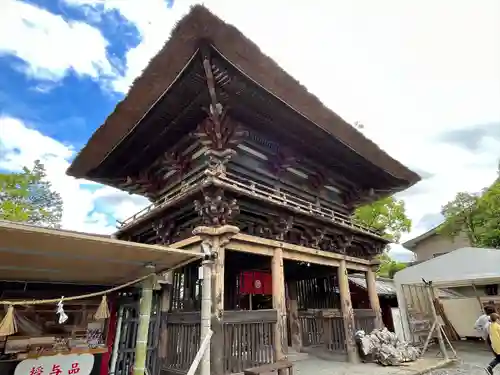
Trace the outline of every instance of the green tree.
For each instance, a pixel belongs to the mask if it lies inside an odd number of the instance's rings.
[[[441,212],[445,219],[438,232],[453,238],[462,233],[467,236],[471,244],[476,245],[478,241],[479,217],[478,205],[480,197],[480,194],[464,192],[459,192],[452,201],[443,206]]]
[[[453,238],[461,234],[467,236],[472,246],[494,248],[500,248],[500,174],[499,178],[489,187],[485,189],[480,193],[475,193],[459,192],[452,201],[443,206],[442,213],[445,219],[438,232]]]
[[[357,208],[354,213],[355,220],[368,227],[375,229],[381,233],[383,237],[393,242],[398,242],[403,233],[408,233],[411,229],[412,222],[406,213],[404,201],[395,199],[397,198],[391,196],[361,207]],[[404,263],[398,262],[392,259],[389,255],[387,249],[378,257],[381,262],[377,272],[378,276],[393,278],[395,273],[407,266]]]
[[[480,230],[478,230],[478,244],[483,247],[496,248],[500,248],[500,178],[489,188],[485,190],[478,203],[478,217],[477,219],[480,224]]]
[[[376,230],[382,233],[383,237],[393,242],[398,242],[400,239],[402,234],[410,231],[412,223],[406,214],[405,205],[404,200],[397,200],[395,197],[391,196],[379,200],[370,204],[357,208],[354,213],[354,217],[359,223]]]
[[[60,227],[60,223],[62,218],[63,206],[61,196],[52,187],[50,183],[46,179],[46,174],[44,166],[39,160],[36,160],[32,169],[24,168],[21,172],[5,174],[0,174],[0,219],[8,220],[52,227]]]
[[[377,275],[382,277],[393,278],[396,272],[406,268],[406,264],[394,260],[387,254],[389,253],[385,252],[379,256],[379,260],[381,261],[380,265],[377,271]]]

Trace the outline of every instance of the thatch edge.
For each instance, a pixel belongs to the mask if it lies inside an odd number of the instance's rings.
[[[95,168],[106,156],[135,126],[182,70],[193,53],[198,47],[197,42],[201,39],[211,40],[215,47],[236,66],[256,82],[270,92],[362,156],[395,177],[407,182],[403,188],[409,187],[420,180],[420,176],[391,157],[360,132],[327,107],[301,84],[278,66],[271,58],[263,54],[258,47],[233,26],[226,23],[214,15],[202,5],[194,5],[186,16],[179,21],[171,32],[171,37],[156,56],[152,58],[145,70],[133,83],[127,96],[119,103],[103,124],[96,131],[74,160],[67,173],[76,177],[86,177],[91,169]]]

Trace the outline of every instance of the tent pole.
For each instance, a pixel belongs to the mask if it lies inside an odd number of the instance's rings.
[[[117,328],[116,330],[112,353],[109,375],[115,375],[115,371],[118,358],[118,349],[121,336],[122,321],[123,319],[124,312],[124,308],[125,307],[121,306],[119,308],[117,324]]]
[[[140,301],[139,322],[137,333],[133,375],[145,375],[146,373],[147,346],[148,342],[150,318],[152,305],[153,293],[153,288],[155,281],[155,276],[152,276],[143,281]],[[153,269],[150,272],[154,271],[154,266],[146,266]]]
[[[438,318],[436,310],[434,304],[434,300],[432,290],[432,283],[423,282],[424,284],[430,304],[431,312],[433,316],[434,321],[436,324],[436,331],[440,349],[443,355],[445,361],[449,360],[449,357],[446,348],[442,333],[442,326]]]
[[[478,302],[480,310],[480,314],[484,314],[484,308],[482,303],[478,292],[476,287],[475,283],[472,283],[473,291],[474,289],[475,296]]]

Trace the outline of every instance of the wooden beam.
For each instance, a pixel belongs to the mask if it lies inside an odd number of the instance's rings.
[[[298,311],[297,290],[297,286],[296,281],[292,281],[287,283],[288,289],[288,297],[289,295],[288,304],[288,318],[290,322],[290,326],[291,342],[292,347],[296,352],[300,352],[302,348],[302,328],[300,323]]]
[[[341,307],[344,324],[347,352],[347,358],[350,363],[358,363],[359,359],[354,334],[355,336],[355,325],[354,314],[351,301],[347,269],[345,260],[342,260],[338,268],[338,274],[341,303]]]
[[[283,258],[283,249],[278,247],[274,249],[274,254],[272,258],[272,291],[273,309],[277,310],[278,315],[278,319],[275,325],[275,341],[274,345],[275,351],[275,361],[283,360],[285,357],[288,345],[287,340],[286,308]],[[280,375],[283,375],[280,371]]]
[[[161,302],[161,313],[160,318],[165,322],[170,309],[172,293],[172,283],[173,273],[169,271],[165,276],[164,282],[162,283]],[[160,334],[159,347],[158,354],[159,358],[165,359],[167,358],[168,338],[167,324],[160,324]]]
[[[268,256],[273,256],[274,252],[274,249],[260,244],[246,243],[239,242],[235,241],[232,241],[225,247],[229,250],[237,251],[242,252],[261,255]]]
[[[289,250],[293,252],[320,256],[320,257],[332,259],[337,260],[345,260],[351,264],[370,265],[372,261],[364,259],[348,256],[342,254],[320,250],[292,244],[275,240],[268,239],[260,237],[243,234],[239,234],[234,236],[232,241],[240,241],[246,243],[250,243],[259,244],[274,248],[281,247],[285,250]]]
[[[369,268],[369,261],[352,257],[344,257],[340,254],[323,251],[263,238],[259,237],[242,234],[237,234],[226,247],[230,250],[267,256],[273,256],[276,246],[283,248],[283,258],[289,260],[299,262],[303,262],[334,267],[338,267],[340,260],[347,258],[347,269],[363,272],[366,272]]]
[[[224,361],[223,357],[224,349],[224,334],[222,322],[222,317],[224,309],[224,282],[225,248],[219,245],[220,239],[215,236],[213,246],[217,248],[217,256],[214,262],[212,273],[212,315],[211,328],[214,333],[211,342],[211,356],[212,370],[214,375],[223,375],[224,371]]]
[[[375,313],[375,328],[381,329],[383,326],[382,313],[379,298],[376,287],[376,277],[375,273],[371,267],[365,272],[366,278],[367,290],[371,308]]]

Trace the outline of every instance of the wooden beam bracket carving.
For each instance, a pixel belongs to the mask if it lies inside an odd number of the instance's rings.
[[[153,197],[164,187],[164,183],[163,179],[159,178],[152,173],[149,169],[145,171],[140,173],[136,176],[127,176],[126,181],[122,184],[121,188],[128,191],[131,194],[142,194],[149,198]]]
[[[339,235],[335,237],[334,241],[334,245],[338,252],[345,255],[347,254],[347,251],[351,246],[354,239],[355,238],[351,235]]]
[[[284,241],[287,233],[292,229],[294,219],[292,215],[287,217],[275,217],[269,218],[269,225],[266,229],[272,238],[280,241]]]
[[[175,223],[172,221],[168,221],[164,219],[160,219],[152,223],[153,229],[158,237],[157,244],[163,245],[167,245],[173,243],[172,239],[175,237],[176,233],[175,229],[176,229]]]
[[[182,155],[180,152],[174,151],[164,153],[161,157],[157,159],[153,166],[156,176],[166,182],[171,177],[176,174],[180,174],[181,178],[187,172],[188,172],[191,166],[191,158],[186,155]]]
[[[299,161],[296,157],[291,150],[290,150],[281,147],[277,149],[276,154],[269,158],[268,163],[268,167],[269,171],[279,178],[286,172],[288,168],[296,167],[299,163]]]
[[[245,137],[247,132],[239,128],[237,123],[229,117],[226,109],[216,116],[210,111],[207,117],[200,124],[194,134],[207,149],[206,155],[209,157],[209,174],[214,175],[219,175],[225,173],[225,166],[232,156],[236,153],[235,148]]]
[[[204,225],[217,227],[220,226],[227,225],[236,217],[239,212],[239,207],[236,199],[230,199],[226,197],[222,188],[218,187],[211,187],[203,190],[203,202],[195,201],[194,203],[195,209],[202,219]]]
[[[322,245],[326,239],[326,230],[321,228],[308,228],[304,227],[304,229],[300,236],[300,245],[313,248],[320,249]]]

